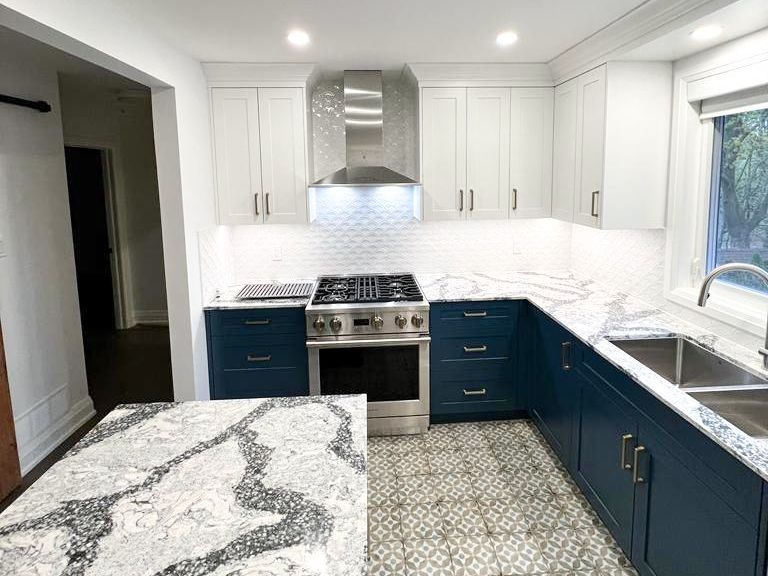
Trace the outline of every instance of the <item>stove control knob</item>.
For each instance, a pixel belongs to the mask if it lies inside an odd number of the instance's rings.
[[[313,322],[313,326],[317,332],[323,332],[326,324],[324,319],[322,317],[318,316]]]
[[[330,322],[330,326],[332,331],[337,332],[341,329],[342,325],[342,322],[340,318],[336,317],[334,317]]]
[[[382,317],[378,315],[374,315],[372,322],[373,327],[378,330],[382,328],[384,324],[384,321]]]
[[[422,326],[424,322],[424,317],[420,314],[417,313],[412,316],[411,321],[414,326],[418,328]]]
[[[402,328],[406,327],[407,321],[406,317],[401,314],[399,314],[395,317],[394,321],[397,327],[402,329]]]

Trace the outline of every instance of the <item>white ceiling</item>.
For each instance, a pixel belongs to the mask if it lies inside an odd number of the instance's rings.
[[[199,60],[214,62],[316,62],[325,70],[360,68],[400,69],[405,62],[546,62],[644,2],[639,0],[269,0],[131,0],[120,5],[142,24]],[[286,33],[294,28],[304,28],[311,36],[311,45],[302,49],[293,48],[285,40]],[[519,35],[519,42],[505,50],[495,44],[496,35],[503,30],[515,30]]]

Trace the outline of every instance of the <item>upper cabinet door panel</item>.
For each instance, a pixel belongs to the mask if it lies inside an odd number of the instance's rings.
[[[422,179],[424,199],[424,219],[458,219],[464,217],[467,207],[466,172],[466,88],[423,88],[422,93]]]
[[[602,66],[578,77],[578,108],[576,132],[577,147],[576,166],[576,190],[574,212],[574,222],[595,227],[599,226],[600,204],[603,185],[604,151],[606,112],[606,67]]]
[[[552,193],[552,216],[566,221],[573,221],[575,180],[577,103],[577,79],[573,79],[556,87],[554,91],[554,127]]]
[[[212,92],[212,104],[218,214],[220,224],[250,224],[261,222],[261,209],[258,205],[262,202],[261,185],[260,146],[258,103],[257,89],[215,88]]]
[[[553,90],[549,88],[516,88],[511,90],[511,171],[510,186],[512,190],[512,216],[527,218],[546,217],[551,216],[553,108]]]
[[[306,223],[307,202],[306,197],[307,177],[306,173],[304,111],[302,88],[259,88],[259,108],[261,147],[261,160],[264,202],[264,218],[266,223]]]
[[[467,186],[469,190],[467,211],[470,218],[507,218],[509,214],[510,189],[509,184],[510,158],[510,88],[469,88],[467,92]]]

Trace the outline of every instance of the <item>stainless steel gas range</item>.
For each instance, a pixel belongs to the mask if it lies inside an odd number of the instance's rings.
[[[320,277],[305,312],[309,369],[310,393],[315,395],[364,393],[368,395],[368,435],[415,434],[425,432],[429,424],[429,307],[413,274],[388,274]]]

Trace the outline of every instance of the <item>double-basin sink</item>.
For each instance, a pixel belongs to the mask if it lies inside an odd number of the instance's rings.
[[[764,439],[768,437],[768,381],[705,349],[686,337],[654,337],[631,339],[609,339],[610,342],[715,412],[752,437]]]

